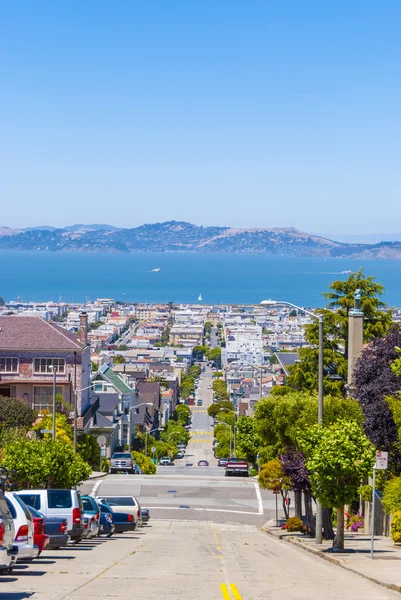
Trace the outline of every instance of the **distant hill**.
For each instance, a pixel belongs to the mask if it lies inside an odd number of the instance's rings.
[[[326,257],[401,259],[401,242],[381,242],[376,244],[339,242],[324,237],[302,232],[294,228],[259,228],[241,229],[225,227],[203,227],[180,221],[170,221],[161,223],[145,224],[135,228],[117,228],[107,225],[75,225],[59,229],[47,226],[22,230],[0,227],[0,250],[74,251],[95,252],[177,251],[241,253],[262,253],[274,255],[286,255]]]

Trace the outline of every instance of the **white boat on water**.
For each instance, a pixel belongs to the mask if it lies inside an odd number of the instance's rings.
[[[342,274],[350,274],[353,272],[350,270],[346,270],[342,271]]]
[[[201,294],[199,294],[198,301],[202,301],[203,299]]]
[[[159,272],[162,270],[160,268],[156,268],[151,271],[153,272]]]

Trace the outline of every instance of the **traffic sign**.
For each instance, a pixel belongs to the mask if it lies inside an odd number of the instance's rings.
[[[388,452],[382,451],[377,451],[376,454],[376,469],[384,470],[388,468]]]
[[[151,449],[152,454],[154,454],[156,451],[156,447],[152,446]]]
[[[107,441],[105,436],[103,435],[99,435],[97,438],[97,442],[100,447],[101,447],[105,446]]]

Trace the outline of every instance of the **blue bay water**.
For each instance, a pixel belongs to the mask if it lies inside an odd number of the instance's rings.
[[[0,253],[0,296],[7,300],[15,300],[18,296],[25,301],[52,301],[82,302],[100,297],[110,297],[120,300],[138,302],[159,302],[196,303],[200,293],[204,303],[258,303],[264,299],[286,300],[305,306],[317,307],[325,304],[322,293],[333,280],[346,278],[343,270],[356,270],[363,265],[366,274],[375,276],[386,288],[384,299],[389,305],[401,307],[401,261],[388,261],[306,258],[252,254],[178,253],[161,253],[141,252],[129,254],[89,253],[14,252],[4,251]],[[162,269],[157,273],[151,271],[156,268]]]

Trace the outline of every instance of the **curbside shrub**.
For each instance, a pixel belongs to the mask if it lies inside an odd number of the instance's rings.
[[[305,526],[303,522],[300,518],[296,517],[291,517],[287,519],[286,524],[286,530],[290,532],[294,532],[298,531],[301,532],[305,532]]]
[[[393,516],[393,518],[391,524],[391,535],[394,543],[401,543],[401,511],[396,511]]]

